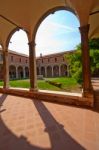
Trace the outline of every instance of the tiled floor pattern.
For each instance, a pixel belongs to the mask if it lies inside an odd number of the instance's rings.
[[[91,110],[74,107],[45,102],[14,96],[0,94],[0,150],[99,150],[99,113]]]

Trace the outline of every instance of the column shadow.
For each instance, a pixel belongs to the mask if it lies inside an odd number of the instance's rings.
[[[40,101],[34,100],[36,101],[33,101],[34,104],[37,109],[37,112],[38,110],[40,116],[44,123],[46,128],[45,129],[44,131],[48,133],[51,145],[51,149],[54,150],[67,150],[65,149],[70,150],[85,150],[85,148],[83,147],[64,130],[64,126],[58,122],[57,122],[53,116],[43,103]]]
[[[3,110],[0,114],[0,150],[67,150],[85,150],[85,148],[84,148],[68,134],[64,129],[63,125],[62,125],[55,120],[55,119],[42,102],[34,100],[33,99],[33,104],[34,104],[38,111],[40,116],[44,123],[46,128],[45,128],[44,132],[46,132],[48,133],[51,145],[51,148],[45,148],[35,145],[30,144],[27,138],[23,136],[17,137],[6,125],[2,118],[2,116]],[[2,108],[3,104],[7,97],[7,95],[3,94],[0,98],[0,108]]]

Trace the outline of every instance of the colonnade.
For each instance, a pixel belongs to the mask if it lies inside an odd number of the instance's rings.
[[[29,78],[29,68],[26,66],[22,67],[24,66],[18,66],[10,65],[9,68],[9,78],[12,79],[18,79]]]
[[[66,63],[62,64],[58,63],[60,64],[55,64],[51,65],[50,63],[50,65],[38,66],[37,69],[37,75],[43,75],[43,77],[55,77],[66,76],[70,76],[70,72],[69,65],[64,64]]]
[[[85,25],[79,28],[81,34],[81,38],[82,54],[82,66],[83,74],[82,72],[83,76],[83,91],[82,93],[84,97],[91,97],[93,95],[93,91],[91,83],[91,79],[90,66],[89,49],[88,42],[88,37],[89,25],[87,25],[89,24]],[[36,64],[35,47],[35,36],[31,38],[31,35],[29,38],[29,65],[30,81],[30,90],[35,91],[33,90],[37,90],[37,75]],[[8,56],[8,52],[6,47],[3,47],[3,62],[4,84],[4,88],[8,88],[9,86],[9,71]],[[52,69],[52,74],[54,77],[54,69]],[[47,75],[47,69],[45,69],[45,75]],[[60,72],[59,70],[59,74],[60,76]]]

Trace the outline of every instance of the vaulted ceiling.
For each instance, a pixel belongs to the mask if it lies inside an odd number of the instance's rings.
[[[17,28],[21,28],[28,32],[30,36],[31,37],[32,37],[34,32],[36,32],[36,30],[41,21],[49,14],[59,9],[66,9],[71,11],[75,13],[75,14],[78,18],[81,26],[88,24],[90,24],[90,26],[89,37],[92,38],[99,37],[99,0],[0,0],[0,44],[5,45],[7,42],[12,32]]]

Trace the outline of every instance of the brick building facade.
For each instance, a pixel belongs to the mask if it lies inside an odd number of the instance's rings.
[[[52,54],[44,56],[43,57],[41,53],[39,58],[38,56],[36,59],[37,75],[42,75],[44,77],[54,77],[65,76],[69,76],[69,65],[64,57],[67,53],[71,53],[73,51],[66,51],[68,52],[64,52]],[[29,60],[28,55],[23,54],[19,53],[9,50],[9,75],[10,79],[16,79],[25,78],[29,78]],[[3,64],[2,66],[3,62],[3,57],[2,50],[0,50],[0,79],[4,78],[3,77]]]

